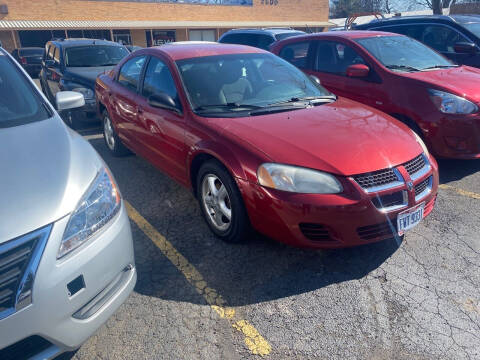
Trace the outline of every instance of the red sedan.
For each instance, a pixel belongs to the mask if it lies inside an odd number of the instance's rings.
[[[136,51],[124,60],[111,72],[98,78],[96,84],[98,108],[103,117],[105,143],[114,155],[123,155],[131,151],[143,157],[186,187],[191,188],[198,199],[204,216],[211,230],[224,241],[239,242],[246,238],[252,228],[271,237],[292,245],[322,248],[353,246],[395,237],[419,223],[433,209],[438,185],[438,166],[420,138],[404,124],[378,111],[347,99],[337,97],[319,85],[317,79],[308,76],[289,63],[270,53],[247,46],[219,44],[182,44],[178,43]]]
[[[435,155],[441,157],[471,159],[480,157],[480,69],[456,65],[420,42],[405,36],[391,33],[368,31],[351,31],[349,32],[331,32],[299,36],[277,43],[273,46],[272,51],[308,73],[319,77],[323,86],[337,94],[376,108],[402,121],[421,136]]]

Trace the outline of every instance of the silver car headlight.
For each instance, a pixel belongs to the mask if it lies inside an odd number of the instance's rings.
[[[332,194],[343,192],[343,188],[339,181],[332,175],[319,171],[294,166],[271,163],[264,163],[258,168],[257,175],[258,181],[260,185],[274,189],[292,192],[301,193]]]
[[[107,168],[103,168],[99,173],[86,192],[71,215],[65,230],[57,256],[57,260],[69,253],[84,243],[94,234],[110,221],[114,217],[121,207],[121,197],[112,175]]]
[[[476,112],[479,110],[476,104],[475,104],[470,101],[456,95],[447,92],[431,89],[429,89],[430,98],[436,106],[442,113],[455,114],[471,114]]]
[[[84,96],[85,100],[89,100],[94,99],[95,95],[93,90],[83,87],[78,87],[71,90],[82,94]]]

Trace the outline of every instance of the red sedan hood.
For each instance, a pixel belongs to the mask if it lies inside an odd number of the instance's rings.
[[[412,159],[422,151],[411,132],[405,125],[380,112],[350,100],[340,98],[335,103],[305,109],[245,118],[234,118],[222,119],[217,123],[224,127],[224,131],[254,146],[266,154],[274,162],[308,167],[342,175],[350,175],[374,171],[398,165]]]
[[[403,73],[404,76],[422,81],[422,82],[432,84],[451,92],[464,96],[477,103],[480,103],[480,69],[466,66],[462,66],[458,67],[439,70],[426,71],[410,73]]]

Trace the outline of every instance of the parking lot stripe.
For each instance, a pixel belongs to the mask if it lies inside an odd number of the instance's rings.
[[[473,192],[472,192],[457,188],[453,186],[445,184],[440,184],[439,187],[441,189],[454,191],[463,196],[469,197],[471,198],[480,200],[480,194]]]
[[[210,306],[220,317],[228,320],[233,328],[242,334],[246,345],[252,354],[263,356],[268,355],[272,349],[270,344],[263,337],[254,326],[247,321],[239,318],[233,308],[227,306],[226,302],[218,292],[214,289],[210,288],[199,271],[161,234],[127,201],[124,201],[126,207],[130,218],[140,229],[162,252],[169,260],[183,275],[186,279],[206,301]]]

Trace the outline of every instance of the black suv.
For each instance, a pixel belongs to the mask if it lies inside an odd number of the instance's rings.
[[[247,45],[267,50],[269,50],[269,47],[273,42],[295,36],[305,34],[305,32],[288,28],[271,28],[253,29],[233,29],[223,34],[217,42],[223,43]]]
[[[374,20],[369,23],[355,26],[354,30],[370,30],[391,32],[406,35],[424,43],[458,64],[480,67],[480,16],[476,15],[452,15],[448,16],[440,15],[432,15],[430,16],[418,16],[396,17],[386,19]]]
[[[53,105],[55,102],[56,92],[68,90],[83,93],[85,100],[85,106],[78,111],[66,113],[64,117],[67,122],[72,128],[76,128],[80,120],[96,120],[96,103],[94,89],[97,76],[110,70],[126,56],[130,53],[123,45],[110,41],[90,39],[63,39],[47,42],[39,78],[42,90]]]

